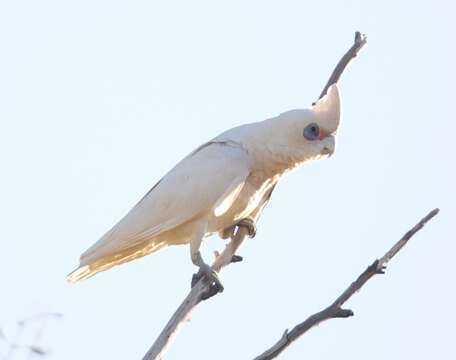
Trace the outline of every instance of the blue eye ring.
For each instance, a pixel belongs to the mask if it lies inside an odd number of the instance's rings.
[[[303,132],[303,136],[308,140],[312,141],[318,138],[320,131],[318,124],[314,123],[311,123],[304,128]]]

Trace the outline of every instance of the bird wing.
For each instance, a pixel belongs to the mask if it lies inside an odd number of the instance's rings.
[[[219,216],[225,212],[235,200],[241,190],[250,171],[249,160],[247,152],[237,144],[226,142],[209,142],[199,148],[181,161],[156,184],[139,202],[134,208],[97,242],[81,256],[81,265],[89,263],[108,254],[113,254],[134,246],[146,240],[152,239],[162,233],[206,213],[213,212],[215,216]]]

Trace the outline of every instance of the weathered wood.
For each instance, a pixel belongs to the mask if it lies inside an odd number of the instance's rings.
[[[354,43],[351,47],[340,60],[333,71],[318,99],[321,99],[326,93],[329,87],[333,84],[338,82],[342,74],[352,59],[354,59],[362,48],[367,42],[367,36],[356,31]]]

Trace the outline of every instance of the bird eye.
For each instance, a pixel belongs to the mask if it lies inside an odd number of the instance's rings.
[[[310,124],[304,128],[303,133],[303,135],[306,139],[311,141],[317,139],[319,135],[320,129],[319,131],[319,127],[316,123],[312,123]]]

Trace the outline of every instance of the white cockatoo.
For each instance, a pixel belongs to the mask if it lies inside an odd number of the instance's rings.
[[[153,253],[166,246],[190,243],[191,261],[200,268],[199,276],[205,276],[223,290],[217,275],[203,260],[200,253],[200,246],[203,238],[216,233],[224,237],[230,236],[237,224],[247,225],[252,237],[256,229],[255,224],[263,208],[267,203],[274,188],[284,174],[306,161],[318,159],[333,153],[335,149],[335,137],[340,121],[340,99],[336,84],[328,88],[327,94],[309,109],[291,110],[273,118],[236,127],[225,132],[197,148],[174,167],[110,230],[80,257],[80,266],[67,277],[72,282],[87,278],[112,267]]]

